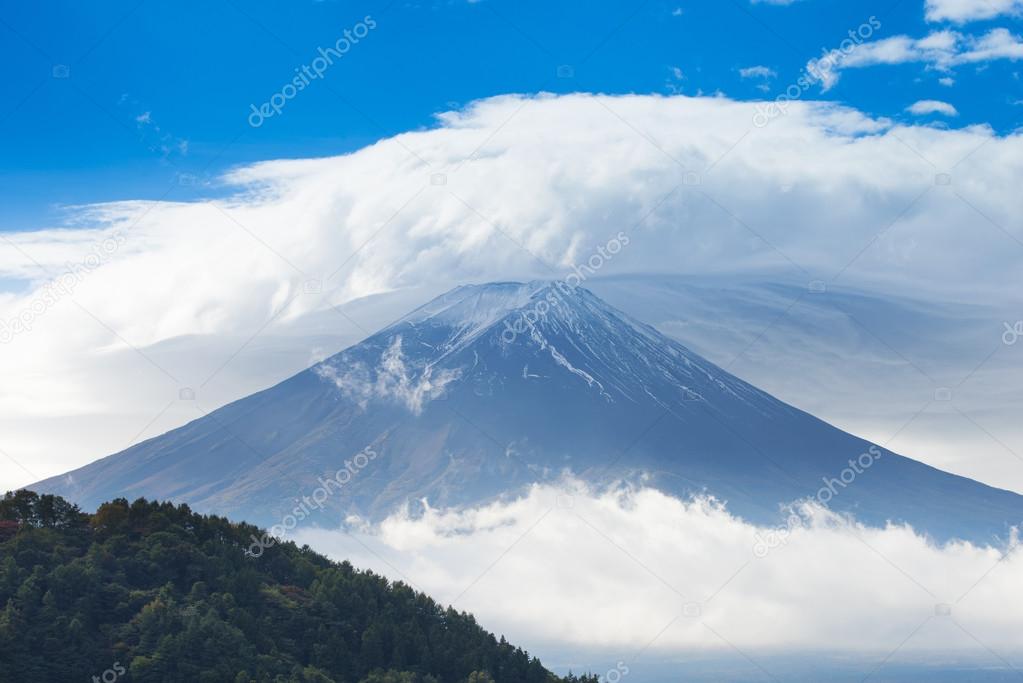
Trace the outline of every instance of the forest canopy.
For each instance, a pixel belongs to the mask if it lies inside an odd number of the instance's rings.
[[[260,558],[245,556],[252,535],[263,535],[257,528],[195,513],[184,505],[117,498],[88,515],[62,498],[22,490],[4,495],[0,507],[0,680],[92,680],[110,683],[124,675],[126,681],[380,683],[556,683],[563,681],[597,682],[597,676],[556,678],[533,656],[484,630],[471,615],[441,606],[405,584],[325,558],[309,549],[289,543],[270,546]]]

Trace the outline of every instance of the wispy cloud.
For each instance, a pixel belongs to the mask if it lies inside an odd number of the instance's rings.
[[[925,13],[927,20],[932,22],[947,21],[962,23],[971,21],[989,19],[1003,15],[1017,15],[1023,12],[1023,0],[926,0]]]
[[[775,78],[778,74],[772,69],[762,65],[758,65],[738,69],[742,79],[760,78]]]
[[[755,79],[760,81],[755,87],[759,90],[766,92],[770,91],[771,86],[767,81],[777,77],[777,73],[772,69],[761,65],[757,65],[738,69],[741,79]]]
[[[913,114],[917,115],[940,114],[951,117],[958,116],[958,112],[954,106],[946,102],[935,100],[920,100],[907,107],[907,111]]]
[[[397,402],[416,415],[420,414],[427,403],[443,395],[446,385],[458,378],[459,372],[450,370],[442,370],[435,372],[433,366],[412,367],[406,362],[402,347],[402,335],[396,335],[390,346],[381,355],[379,364],[371,367],[363,363],[345,358],[316,365],[316,372],[323,378],[334,383],[343,394],[365,408],[372,399]]]
[[[934,32],[922,38],[901,35],[858,45],[845,53],[813,60],[808,63],[807,69],[813,72],[823,72],[829,76],[821,83],[824,90],[828,90],[837,83],[843,70],[881,65],[892,65],[910,63],[922,63],[932,68],[944,71],[959,65],[980,63],[998,60],[1023,60],[1023,40],[1004,28],[996,28],[980,36],[966,35],[950,29]]]

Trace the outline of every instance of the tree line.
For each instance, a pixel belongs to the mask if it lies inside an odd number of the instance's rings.
[[[403,583],[329,559],[293,542],[271,546],[258,560],[244,555],[250,537],[261,530],[216,516],[199,515],[184,505],[150,501],[117,499],[103,505],[91,516],[60,497],[22,490],[4,495],[0,508],[0,681],[126,680],[143,682],[484,683],[598,683],[597,676],[554,676],[533,656],[484,630],[470,614],[442,606]]]

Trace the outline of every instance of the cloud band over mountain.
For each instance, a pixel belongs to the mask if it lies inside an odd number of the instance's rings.
[[[0,359],[6,382],[0,401],[11,436],[6,447],[27,461],[82,449],[82,444],[41,438],[24,420],[93,415],[101,407],[113,416],[136,409],[139,392],[160,389],[164,398],[146,398],[147,409],[120,423],[121,439],[131,439],[183,386],[215,388],[217,377],[163,372],[156,348],[185,343],[192,337],[250,336],[361,296],[417,285],[527,277],[561,278],[622,230],[631,244],[606,265],[600,275],[629,272],[768,272],[799,281],[854,285],[867,282],[897,293],[976,300],[1012,300],[1003,283],[1020,281],[1023,246],[1018,215],[1010,213],[1023,171],[1023,140],[1019,134],[998,136],[985,126],[946,130],[898,126],[831,103],[796,102],[765,128],[752,125],[757,105],[720,98],[637,96],[498,96],[440,116],[437,128],[400,135],[337,158],[267,161],[235,170],[226,177],[228,197],[188,203],[133,201],[71,209],[76,229],[13,234],[0,256],[0,277],[12,284],[0,299],[0,319],[6,324],[27,316],[32,328],[12,336]],[[44,288],[116,235],[124,242],[76,283],[73,296],[35,313]],[[116,365],[118,376],[140,375],[152,385],[96,395],[95,366],[81,367],[83,354]],[[229,350],[203,360],[210,373],[232,357]],[[337,324],[357,335],[366,333],[338,316]],[[33,480],[16,472],[10,482]]]

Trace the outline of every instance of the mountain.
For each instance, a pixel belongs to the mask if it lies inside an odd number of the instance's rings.
[[[184,426],[82,468],[35,485],[90,507],[119,494],[185,501],[197,509],[272,525],[291,512],[323,525],[336,525],[344,514],[379,519],[405,503],[426,498],[430,505],[465,505],[516,493],[532,482],[554,480],[568,473],[590,482],[640,481],[675,495],[710,494],[726,502],[731,511],[757,523],[778,523],[785,504],[814,496],[866,523],[907,522],[941,540],[956,538],[985,541],[1004,536],[1023,516],[1023,497],[934,469],[841,431],[749,385],[648,326],[609,306],[584,288],[544,282],[462,286],[444,294],[367,339],[273,387],[226,406]]]
[[[183,505],[119,499],[100,506],[95,515],[87,515],[61,499],[21,490],[0,500],[0,677],[0,681],[130,680],[139,682],[334,683],[595,683],[596,676],[557,678],[524,651],[483,630],[471,615],[443,607],[407,586],[329,559],[293,544],[276,545],[256,559],[243,551],[257,528],[197,514]]]

